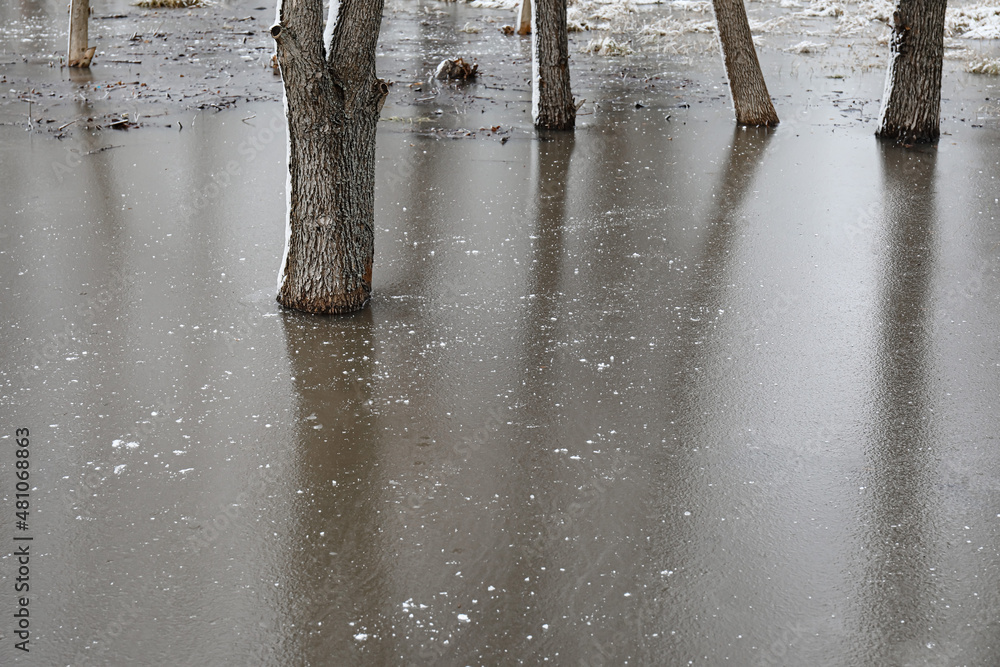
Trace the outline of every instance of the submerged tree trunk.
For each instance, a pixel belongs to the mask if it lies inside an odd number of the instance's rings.
[[[532,0],[520,0],[518,11],[518,26],[516,30],[516,34],[521,35],[526,35],[531,32]]]
[[[88,68],[96,51],[96,47],[88,47],[88,36],[90,7],[89,0],[72,0],[70,8],[70,20],[67,64],[71,67]]]
[[[566,10],[566,0],[532,0],[532,111],[535,127],[544,129],[567,130],[573,129],[575,125],[576,108],[570,86],[569,55]]]
[[[757,56],[744,5],[742,0],[713,0],[720,43],[738,124],[753,126],[773,126],[778,124],[779,120],[769,95]]]
[[[351,0],[340,7],[336,22],[324,45],[322,0],[287,0],[279,6],[279,23],[272,27],[285,93],[289,148],[288,215],[284,258],[279,275],[278,301],[286,307],[314,313],[344,313],[362,309],[370,297],[374,251],[374,174],[376,127],[381,106],[389,89],[375,74],[375,52],[384,0]]]
[[[890,59],[886,77],[886,83],[876,136],[897,139],[905,143],[932,142],[938,139],[940,132],[940,110],[946,0],[898,0],[894,11]]]

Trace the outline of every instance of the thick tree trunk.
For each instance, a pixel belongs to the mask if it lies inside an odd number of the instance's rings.
[[[757,56],[744,5],[742,0],[713,0],[721,49],[728,78],[738,124],[753,126],[773,126],[778,124],[779,120],[769,95]]]
[[[88,68],[96,51],[96,47],[88,47],[88,34],[90,9],[89,0],[71,0],[68,52],[67,63],[70,67]]]
[[[370,297],[374,251],[374,173],[376,128],[380,109],[389,88],[375,76],[375,48],[384,0],[355,0],[341,7],[327,50],[323,40],[322,0],[286,0],[280,8],[279,23],[270,30],[277,43],[278,60],[284,83],[289,144],[288,225],[284,258],[279,276],[278,301],[286,307],[314,313],[344,313],[362,309]]]
[[[566,0],[532,0],[532,110],[534,123],[537,128],[560,130],[572,130],[575,125],[576,108],[570,87],[569,55],[566,10]]]
[[[905,143],[932,142],[938,139],[940,132],[940,110],[946,0],[897,0],[893,18],[890,59],[886,77],[886,83],[876,135],[885,138],[897,139]]]

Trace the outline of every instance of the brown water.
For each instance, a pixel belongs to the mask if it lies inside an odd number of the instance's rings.
[[[272,299],[283,236],[284,130],[278,104],[184,116],[184,128],[74,133],[62,142],[12,125],[0,127],[0,345],[3,505],[13,508],[14,428],[32,429],[31,654],[14,651],[11,624],[0,629],[0,662],[31,665],[499,665],[994,665],[1000,648],[1000,454],[997,450],[1000,324],[997,132],[951,123],[938,149],[884,148],[871,137],[874,106],[840,114],[837,104],[879,95],[881,73],[840,80],[783,80],[785,124],[774,131],[734,131],[726,98],[706,92],[681,109],[677,98],[637,92],[629,81],[605,82],[602,59],[577,94],[600,102],[574,135],[535,136],[517,88],[445,90],[423,103],[395,93],[384,114],[436,117],[431,123],[384,122],[378,144],[376,295],[368,310],[352,317],[320,318],[281,311]],[[15,612],[14,559],[0,562],[4,617]],[[965,85],[950,108],[973,104],[982,91]],[[508,143],[478,128],[501,124]],[[12,517],[2,524],[7,544],[16,531]],[[477,138],[449,138],[465,127]]]

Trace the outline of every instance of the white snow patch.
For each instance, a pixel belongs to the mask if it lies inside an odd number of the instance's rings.
[[[705,34],[711,34],[715,32],[715,26],[714,21],[696,20],[683,20],[668,16],[646,25],[639,30],[639,34],[648,42],[661,37],[676,38],[683,35],[700,33]]]
[[[676,0],[671,3],[671,7],[684,11],[695,13],[711,13],[713,10],[712,2],[708,0]]]
[[[497,9],[512,9],[517,7],[519,3],[519,0],[474,0],[468,4],[474,8]]]
[[[280,293],[286,276],[285,273],[289,250],[291,234],[291,174],[290,170],[291,150],[290,131],[286,131],[286,155],[285,168],[286,174],[285,195],[286,203],[285,226],[285,239],[281,262],[277,278],[277,289],[276,293]],[[288,110],[288,103],[287,94],[283,88],[283,117],[286,121],[287,126]]]
[[[837,2],[833,2],[829,0],[815,0],[795,15],[809,17],[839,17],[845,14],[843,5]]]
[[[829,46],[825,43],[816,43],[808,41],[803,41],[785,49],[787,52],[799,54],[817,53],[825,50]]]
[[[339,0],[329,0],[328,14],[324,30],[324,55],[329,58],[331,48],[333,35],[337,20],[339,11]]]
[[[619,42],[612,37],[606,36],[607,37],[590,40],[586,46],[581,49],[582,53],[605,56],[623,56],[635,53],[628,42]]]
[[[538,40],[537,31],[531,30],[531,56],[532,70],[531,74],[532,90],[532,119],[533,123],[537,123],[539,114],[540,94],[540,84],[538,48]],[[531,2],[531,25],[534,26],[537,22],[537,2]]]
[[[991,58],[982,58],[971,61],[966,64],[965,71],[969,73],[989,75],[995,76],[1000,74],[1000,60]]]
[[[946,13],[945,34],[949,37],[961,37],[967,39],[1000,39],[1000,4],[995,0],[979,0],[964,6],[949,8]]]

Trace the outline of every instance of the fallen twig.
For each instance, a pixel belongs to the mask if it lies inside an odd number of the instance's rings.
[[[96,149],[95,149],[84,154],[85,155],[92,155],[98,153],[115,148],[122,147],[124,145],[110,145]]]

